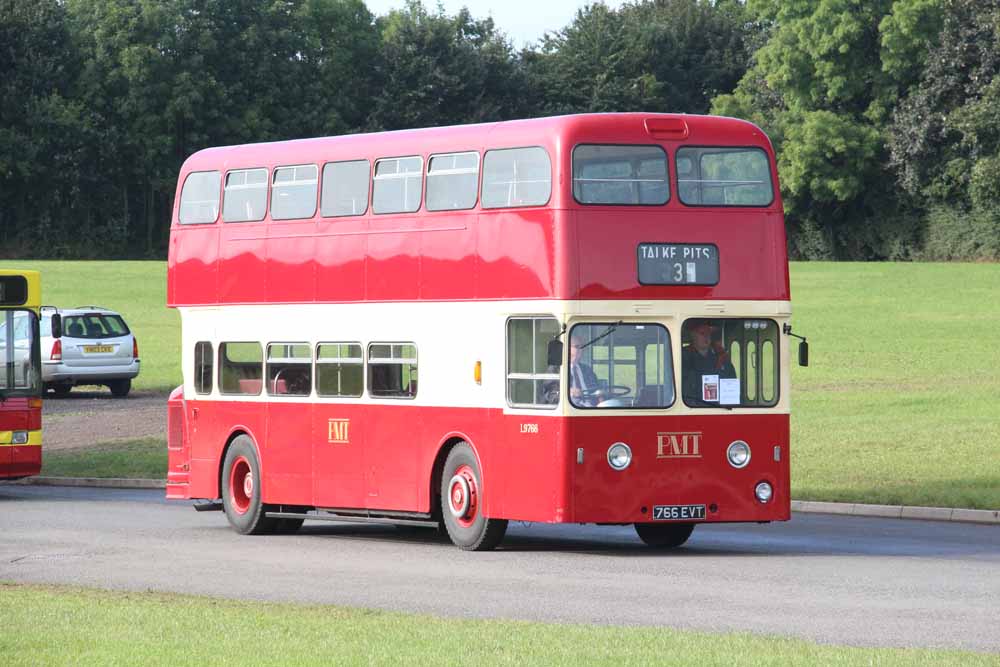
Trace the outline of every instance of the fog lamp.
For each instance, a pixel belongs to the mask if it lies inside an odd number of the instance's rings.
[[[766,503],[770,501],[773,495],[773,490],[771,485],[767,482],[759,482],[755,488],[755,495],[758,501],[762,503]]]
[[[616,470],[623,470],[628,467],[632,459],[632,453],[630,448],[626,443],[619,442],[612,445],[608,450],[607,459],[610,466]]]
[[[727,458],[730,464],[736,468],[743,468],[749,463],[751,456],[750,446],[742,440],[738,440],[731,443],[727,449]]]

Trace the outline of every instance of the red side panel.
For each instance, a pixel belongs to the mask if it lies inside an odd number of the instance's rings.
[[[262,223],[231,223],[222,225],[219,253],[219,302],[224,303],[258,303],[266,300],[266,278],[267,244],[265,238],[267,227]]]
[[[176,226],[171,230],[168,269],[168,305],[213,304],[218,302],[217,286],[218,268],[219,225],[198,225]]]
[[[361,301],[365,294],[365,259],[368,243],[368,218],[332,218],[318,222],[315,250],[316,276],[316,286],[315,299],[320,302]]]
[[[440,218],[428,216],[424,218],[420,236],[421,249],[420,256],[421,265],[420,292],[419,298],[430,300],[452,300],[471,299],[476,296],[478,281],[478,270],[476,258],[476,211],[467,211]]]
[[[266,284],[266,302],[272,303],[289,302],[312,302],[316,295],[316,225],[311,220],[302,222],[273,222],[268,225]]]
[[[375,216],[371,219],[366,272],[367,299],[373,301],[415,300],[419,297],[420,285],[420,235],[419,230],[420,222],[419,217],[389,216]]]
[[[479,217],[478,251],[479,259],[479,298],[496,299],[544,298],[553,296],[557,288],[556,261],[557,248],[554,221],[557,212],[547,209],[509,209],[482,212]]]

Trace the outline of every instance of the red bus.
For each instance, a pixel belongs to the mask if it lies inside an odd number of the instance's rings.
[[[716,117],[631,113],[582,115],[214,148],[191,155],[179,174],[169,247],[168,303],[182,314],[184,384],[169,397],[168,499],[202,499],[199,509],[221,509],[240,533],[288,532],[310,519],[370,521],[439,526],[463,549],[490,549],[502,540],[508,521],[634,524],[641,540],[658,547],[680,546],[699,522],[775,522],[789,519],[789,282],[782,208],[772,147],[762,130],[745,121]]]
[[[36,271],[0,269],[0,480],[10,480],[39,474],[41,467],[41,422],[42,392],[39,327],[39,314],[41,303],[40,274]]]

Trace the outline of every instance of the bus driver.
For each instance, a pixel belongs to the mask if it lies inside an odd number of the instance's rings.
[[[686,402],[691,405],[708,405],[713,404],[705,401],[702,392],[703,375],[716,375],[722,378],[737,378],[736,372],[720,339],[713,341],[713,334],[717,329],[707,320],[699,320],[688,329],[691,336],[691,343],[682,351],[682,367],[683,395]]]

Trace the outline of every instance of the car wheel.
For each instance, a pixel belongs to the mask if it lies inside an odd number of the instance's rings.
[[[483,489],[482,478],[476,458],[470,446],[464,442],[460,442],[451,451],[446,460],[442,476],[441,501],[443,522],[448,535],[454,544],[464,550],[484,551],[494,549],[502,540],[507,528],[507,520],[489,518],[484,515],[482,505]]]
[[[678,547],[685,543],[693,532],[695,526],[691,523],[636,523],[634,527],[641,540],[647,545],[655,548],[666,549]]]
[[[125,397],[129,394],[131,386],[131,379],[125,379],[123,380],[118,380],[110,382],[108,386],[113,396],[121,398]]]
[[[226,516],[233,529],[242,534],[264,534],[273,532],[277,526],[277,520],[265,517],[265,509],[261,499],[261,473],[259,461],[253,442],[247,435],[241,435],[234,440],[225,457],[222,479],[223,487],[223,505]]]

